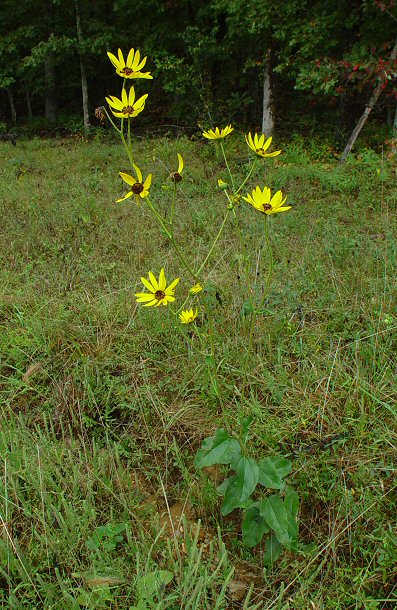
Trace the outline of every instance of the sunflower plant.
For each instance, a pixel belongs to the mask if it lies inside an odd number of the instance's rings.
[[[214,330],[217,322],[206,294],[210,261],[222,234],[229,228],[237,235],[242,255],[248,300],[241,305],[246,315],[252,317],[248,329],[248,353],[251,353],[253,333],[257,317],[263,313],[263,307],[269,291],[274,268],[268,218],[293,209],[280,189],[275,192],[265,183],[248,186],[257,163],[262,163],[281,154],[281,150],[271,150],[272,138],[259,133],[249,132],[245,137],[249,155],[253,156],[246,176],[240,181],[236,180],[227,157],[224,143],[235,131],[231,123],[225,126],[211,126],[201,132],[209,146],[219,146],[228,177],[226,182],[219,177],[217,184],[225,198],[223,219],[206,253],[198,263],[192,264],[185,255],[183,246],[175,233],[174,220],[177,193],[183,178],[185,163],[181,154],[177,151],[175,169],[169,173],[170,188],[173,192],[169,213],[164,215],[152,197],[152,187],[157,178],[151,172],[145,177],[135,156],[131,135],[131,124],[145,108],[148,93],[138,96],[132,83],[136,79],[146,81],[153,78],[150,72],[143,72],[147,58],[141,58],[140,50],[130,49],[126,55],[119,48],[116,54],[108,51],[108,56],[122,82],[121,93],[106,96],[108,107],[97,110],[104,113],[120,137],[131,168],[130,172],[118,172],[128,190],[116,203],[132,199],[138,205],[145,206],[163,235],[168,239],[184,275],[167,281],[165,267],[142,274],[141,281],[143,289],[135,293],[136,303],[144,308],[153,307],[170,312],[187,341],[198,337],[201,350],[209,376],[211,393],[218,401],[223,413],[223,400]],[[224,417],[224,427],[215,431],[214,436],[205,439],[195,458],[196,469],[217,465],[227,466],[234,474],[226,478],[217,491],[224,498],[221,509],[223,516],[237,509],[245,510],[242,529],[244,543],[249,547],[259,543],[267,535],[266,549],[271,559],[279,555],[282,545],[290,550],[297,550],[297,494],[283,483],[293,465],[280,456],[266,458],[258,462],[249,455],[247,444],[249,439],[248,430],[251,418],[244,420],[238,435],[230,429],[229,422]],[[241,215],[252,213],[262,214],[267,260],[267,277],[261,292],[253,288],[249,258],[240,225]],[[263,495],[263,489],[279,492]],[[196,349],[196,341],[191,342],[192,349]],[[245,400],[243,384],[241,402]]]

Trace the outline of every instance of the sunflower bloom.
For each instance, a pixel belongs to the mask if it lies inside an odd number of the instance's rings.
[[[136,78],[152,79],[150,72],[142,73],[141,70],[146,63],[147,57],[140,59],[140,52],[138,49],[135,53],[134,49],[130,49],[126,61],[120,48],[118,50],[118,58],[109,51],[107,54],[110,60],[116,69],[116,73],[120,76],[131,79]]]
[[[170,174],[170,178],[174,183],[178,183],[182,181],[182,174],[181,176],[184,166],[184,162],[182,157],[180,153],[177,153],[178,161],[178,169],[177,171]]]
[[[135,295],[137,303],[143,303],[145,307],[165,305],[165,307],[169,303],[175,301],[174,292],[176,286],[180,280],[180,278],[175,279],[167,288],[167,286],[164,269],[163,267],[160,272],[159,279],[157,280],[153,273],[149,271],[149,280],[141,276],[141,280],[144,285],[149,291],[149,293],[136,293]]]
[[[202,135],[208,139],[213,140],[220,139],[224,138],[232,132],[234,128],[230,125],[229,125],[222,129],[219,129],[217,126],[214,131],[213,129],[206,131],[202,132]]]
[[[127,173],[119,172],[119,174],[126,183],[131,186],[131,190],[123,197],[117,200],[118,203],[134,195],[136,199],[137,204],[139,205],[139,198],[144,198],[148,196],[152,180],[152,174],[148,175],[144,182],[142,180],[142,173],[139,167],[135,164],[133,165],[137,178],[137,179]]]
[[[183,310],[179,315],[180,320],[182,324],[187,324],[193,322],[198,315],[198,310],[196,309],[195,311],[191,309],[189,310]]]
[[[255,209],[268,215],[289,210],[292,206],[284,206],[287,197],[283,198],[281,190],[278,191],[271,197],[271,189],[265,186],[262,191],[258,185],[252,192],[251,194],[247,194],[247,197],[243,197],[243,199],[252,205]]]
[[[281,150],[275,151],[271,153],[266,152],[270,146],[272,141],[272,137],[267,138],[264,134],[259,135],[255,133],[253,138],[251,132],[245,136],[246,142],[247,144],[255,153],[264,158],[277,157],[281,152]]]
[[[198,283],[194,285],[194,286],[190,288],[189,292],[191,295],[195,295],[202,291],[203,290],[203,286],[198,281]]]
[[[139,113],[143,111],[148,94],[144,95],[135,101],[135,92],[134,87],[131,87],[128,96],[125,89],[122,90],[121,99],[114,96],[106,97],[106,100],[111,108],[112,113],[119,118],[128,118],[136,117]]]

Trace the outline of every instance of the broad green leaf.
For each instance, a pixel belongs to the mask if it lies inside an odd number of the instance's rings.
[[[271,489],[282,489],[286,486],[282,478],[291,472],[292,464],[291,462],[281,456],[274,456],[263,459],[259,463],[259,467],[260,471],[259,476],[259,482],[263,485]]]
[[[298,551],[298,524],[295,518],[290,514],[288,514],[288,533],[290,541],[289,540],[288,548],[294,551]]]
[[[272,533],[266,541],[263,555],[262,559],[264,566],[272,566],[275,561],[280,557],[282,551],[282,547],[280,543]]]
[[[292,462],[281,456],[273,456],[268,458],[267,459],[271,462],[272,462],[280,476],[283,477],[287,476],[291,471],[292,469]]]
[[[284,503],[288,512],[295,518],[298,512],[299,506],[299,497],[297,493],[293,488],[287,487],[285,491]]]
[[[162,592],[166,585],[172,581],[174,574],[167,570],[157,570],[149,573],[141,577],[136,584],[136,590],[137,596],[141,601],[145,600],[152,601],[154,596]]]
[[[253,503],[246,511],[245,517],[242,524],[243,543],[246,547],[251,548],[258,544],[261,540],[264,534],[268,532],[269,528],[264,517],[260,514],[259,503]]]
[[[290,538],[288,532],[288,514],[284,504],[280,497],[276,495],[272,495],[260,502],[260,511],[269,526],[275,533],[277,538],[282,545],[288,547],[290,543]]]
[[[241,435],[244,437],[247,435],[249,428],[254,419],[255,418],[251,415],[248,415],[243,419],[241,431]]]
[[[222,496],[224,496],[226,492],[226,490],[231,481],[235,479],[237,477],[234,475],[225,479],[216,489],[217,493]]]
[[[236,507],[244,508],[249,497],[254,490],[258,481],[258,464],[251,458],[242,457],[239,462],[236,469],[237,476],[233,477],[226,489],[224,501],[221,508],[222,515],[226,515],[233,511]]]
[[[235,439],[229,436],[227,432],[223,429],[218,429],[213,437],[209,437],[203,441],[202,447],[197,451],[194,464],[197,469],[218,464],[230,464],[237,455],[241,454],[241,450],[239,442]]]

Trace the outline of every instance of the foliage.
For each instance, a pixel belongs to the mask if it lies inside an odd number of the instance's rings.
[[[232,120],[256,127],[260,122],[262,107],[262,84],[264,67],[270,62],[274,105],[280,129],[297,125],[292,118],[294,111],[304,115],[310,107],[322,124],[335,122],[332,112],[337,98],[341,99],[342,120],[348,122],[371,89],[381,80],[384,85],[384,97],[394,104],[396,63],[389,61],[390,50],[394,43],[395,6],[368,0],[339,0],[330,5],[322,0],[298,2],[294,0],[285,1],[275,12],[272,0],[259,3],[253,0],[201,0],[160,3],[140,0],[132,4],[126,0],[120,0],[112,5],[102,0],[93,4],[85,0],[79,0],[84,41],[78,43],[76,29],[75,0],[60,0],[40,3],[23,0],[17,6],[9,0],[4,0],[0,20],[0,89],[2,105],[7,109],[10,93],[14,96],[18,119],[41,115],[49,92],[49,80],[45,73],[51,63],[59,112],[67,114],[81,113],[81,88],[80,57],[84,62],[87,71],[91,118],[94,125],[94,111],[107,92],[112,76],[109,66],[102,66],[98,58],[111,48],[143,47],[151,58],[150,70],[156,73],[158,102],[148,107],[151,118],[161,125],[172,123],[193,129],[196,124]],[[3,117],[10,117],[8,110],[3,111]]]
[[[299,502],[298,495],[292,488],[286,488],[284,502],[279,495],[273,494],[264,498],[252,498],[258,484],[268,489],[285,490],[284,477],[290,473],[292,466],[290,461],[278,456],[265,458],[258,462],[247,454],[245,443],[252,418],[248,418],[243,425],[243,448],[236,438],[231,437],[224,429],[218,429],[213,437],[205,439],[195,458],[195,467],[199,469],[216,465],[228,465],[235,473],[218,486],[217,492],[224,497],[221,508],[221,514],[226,516],[237,508],[245,509],[245,516],[242,523],[242,532],[244,545],[250,548],[259,544],[265,534],[269,534],[266,540],[264,551],[264,565],[270,565],[279,558],[282,545],[289,550],[298,550],[298,528],[296,520]]]

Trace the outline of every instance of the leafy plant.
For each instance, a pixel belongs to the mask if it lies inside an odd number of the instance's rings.
[[[217,430],[214,436],[205,439],[195,458],[195,467],[199,469],[216,465],[227,465],[235,473],[226,478],[217,490],[222,497],[221,514],[226,517],[236,509],[243,509],[245,513],[242,523],[243,544],[249,548],[258,545],[266,534],[264,561],[265,565],[271,565],[280,555],[283,547],[292,551],[298,551],[298,524],[296,519],[299,507],[299,497],[295,490],[286,486],[284,479],[291,471],[292,463],[281,456],[266,457],[258,461],[248,455],[245,443],[251,418],[243,423],[243,444],[222,428]],[[261,498],[258,485],[268,490],[278,490],[279,494],[274,493]]]
[[[137,604],[130,607],[130,610],[147,610],[158,607],[156,599],[161,600],[166,586],[173,580],[174,574],[167,570],[159,570],[150,572],[140,577],[136,584]]]

